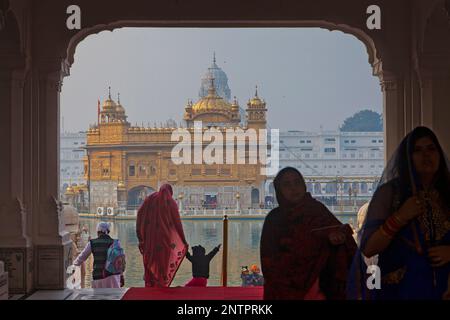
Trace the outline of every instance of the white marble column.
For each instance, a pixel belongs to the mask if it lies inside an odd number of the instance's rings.
[[[69,233],[65,231],[62,221],[62,203],[58,200],[59,152],[59,98],[62,82],[62,77],[67,71],[58,59],[39,61],[38,67],[33,70],[34,78],[33,88],[37,97],[35,109],[38,110],[37,117],[33,118],[33,133],[34,143],[38,145],[37,155],[33,159],[33,167],[38,173],[37,181],[33,181],[37,190],[34,206],[33,221],[33,239],[35,246],[35,285],[37,289],[63,289],[65,285],[67,267],[72,263],[71,242]]]
[[[432,129],[436,134],[443,149],[446,154],[450,154],[450,124],[449,126],[450,113],[450,57],[448,57],[448,61],[440,63],[440,65],[433,68],[422,70],[420,79],[422,104],[421,112],[422,118],[422,124]]]
[[[404,100],[403,79],[400,77],[388,72],[383,71],[380,77],[380,82],[383,93],[383,108],[384,126],[385,156],[385,161],[388,161],[398,146],[405,134],[405,115],[407,112],[404,107]]]

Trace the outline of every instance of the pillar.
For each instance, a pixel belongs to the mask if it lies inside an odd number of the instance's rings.
[[[24,138],[24,95],[25,73],[23,57],[18,53],[14,55],[4,55],[0,54],[0,59],[3,63],[0,67],[0,108],[2,116],[0,120],[0,142],[2,147],[0,173],[3,181],[0,185],[0,260],[4,261],[6,270],[8,273],[9,293],[27,293],[31,291],[33,286],[32,274],[33,270],[33,249],[27,226],[31,223],[30,214],[28,210],[24,192],[25,178],[24,172],[26,163],[23,158],[27,148]]]
[[[404,85],[403,78],[401,75],[383,70],[379,74],[381,87],[383,94],[383,113],[384,121],[385,161],[388,161],[400,143],[405,134],[406,129],[405,126],[405,115],[407,111],[404,107]]]
[[[33,119],[32,128],[34,145],[39,147],[33,160],[33,168],[37,173],[37,180],[32,181],[36,190],[33,202],[33,237],[35,253],[35,289],[64,289],[65,285],[67,267],[72,264],[72,249],[70,235],[65,229],[62,222],[62,203],[58,200],[59,152],[59,98],[63,75],[68,73],[66,67],[58,58],[41,60],[33,70],[34,77],[33,88],[36,93],[33,97],[34,108],[36,115]]]
[[[436,134],[443,149],[447,155],[450,151],[450,127],[448,121],[450,117],[450,53],[449,56],[434,57],[429,59],[424,59],[425,66],[421,71],[420,84],[422,108],[421,107],[422,124],[432,129]]]

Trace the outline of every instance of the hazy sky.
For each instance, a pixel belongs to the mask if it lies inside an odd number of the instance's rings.
[[[319,130],[321,124],[325,130],[336,130],[345,118],[362,109],[370,109],[378,112],[382,111],[382,95],[377,77],[373,77],[365,46],[353,36],[340,32],[314,28],[260,29],[142,28],[124,28],[89,36],[77,46],[74,63],[70,71],[70,76],[64,79],[61,96],[61,114],[64,119],[64,131],[83,131],[97,121],[97,100],[105,101],[110,85],[114,101],[120,91],[121,102],[132,124],[164,121],[170,118],[181,122],[187,99],[197,100],[202,77],[212,62],[213,51],[216,52],[217,65],[227,74],[232,96],[236,96],[241,107],[246,108],[246,102],[254,95],[255,85],[258,85],[258,95],[267,102],[269,126],[283,130]]]

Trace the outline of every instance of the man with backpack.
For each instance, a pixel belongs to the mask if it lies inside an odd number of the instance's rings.
[[[97,226],[97,233],[98,237],[89,241],[83,250],[73,263],[76,266],[81,266],[82,263],[85,262],[92,252],[94,258],[93,269],[93,279],[91,287],[94,288],[119,288],[124,286],[124,280],[123,273],[125,269],[125,255],[123,249],[121,248],[119,240],[112,239],[109,235],[110,229],[109,223],[105,222],[100,222]]]

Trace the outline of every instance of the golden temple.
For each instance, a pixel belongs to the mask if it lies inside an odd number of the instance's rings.
[[[191,163],[175,164],[172,160],[172,150],[179,141],[173,141],[172,133],[180,128],[170,127],[155,127],[133,126],[128,122],[125,108],[120,104],[120,96],[117,102],[112,99],[110,92],[108,97],[103,103],[100,111],[98,124],[88,129],[86,146],[87,154],[84,160],[85,176],[88,186],[90,212],[103,208],[112,208],[117,212],[136,209],[148,194],[158,189],[161,184],[166,182],[172,185],[175,199],[184,210],[206,208],[223,209],[248,208],[258,208],[264,200],[264,184],[267,176],[261,174],[261,164],[247,161],[243,164],[236,161],[208,164],[204,162],[200,164]],[[213,75],[210,75],[208,92],[195,103],[189,101],[185,107],[183,119],[186,125],[184,129],[194,136],[194,123],[201,120],[203,133],[212,127],[225,135],[226,129],[266,129],[266,104],[258,95],[257,90],[254,97],[247,102],[245,123],[241,118],[241,110],[236,98],[231,103],[225,98],[218,95]],[[248,159],[249,151],[244,155]],[[247,150],[248,140],[245,140]]]

